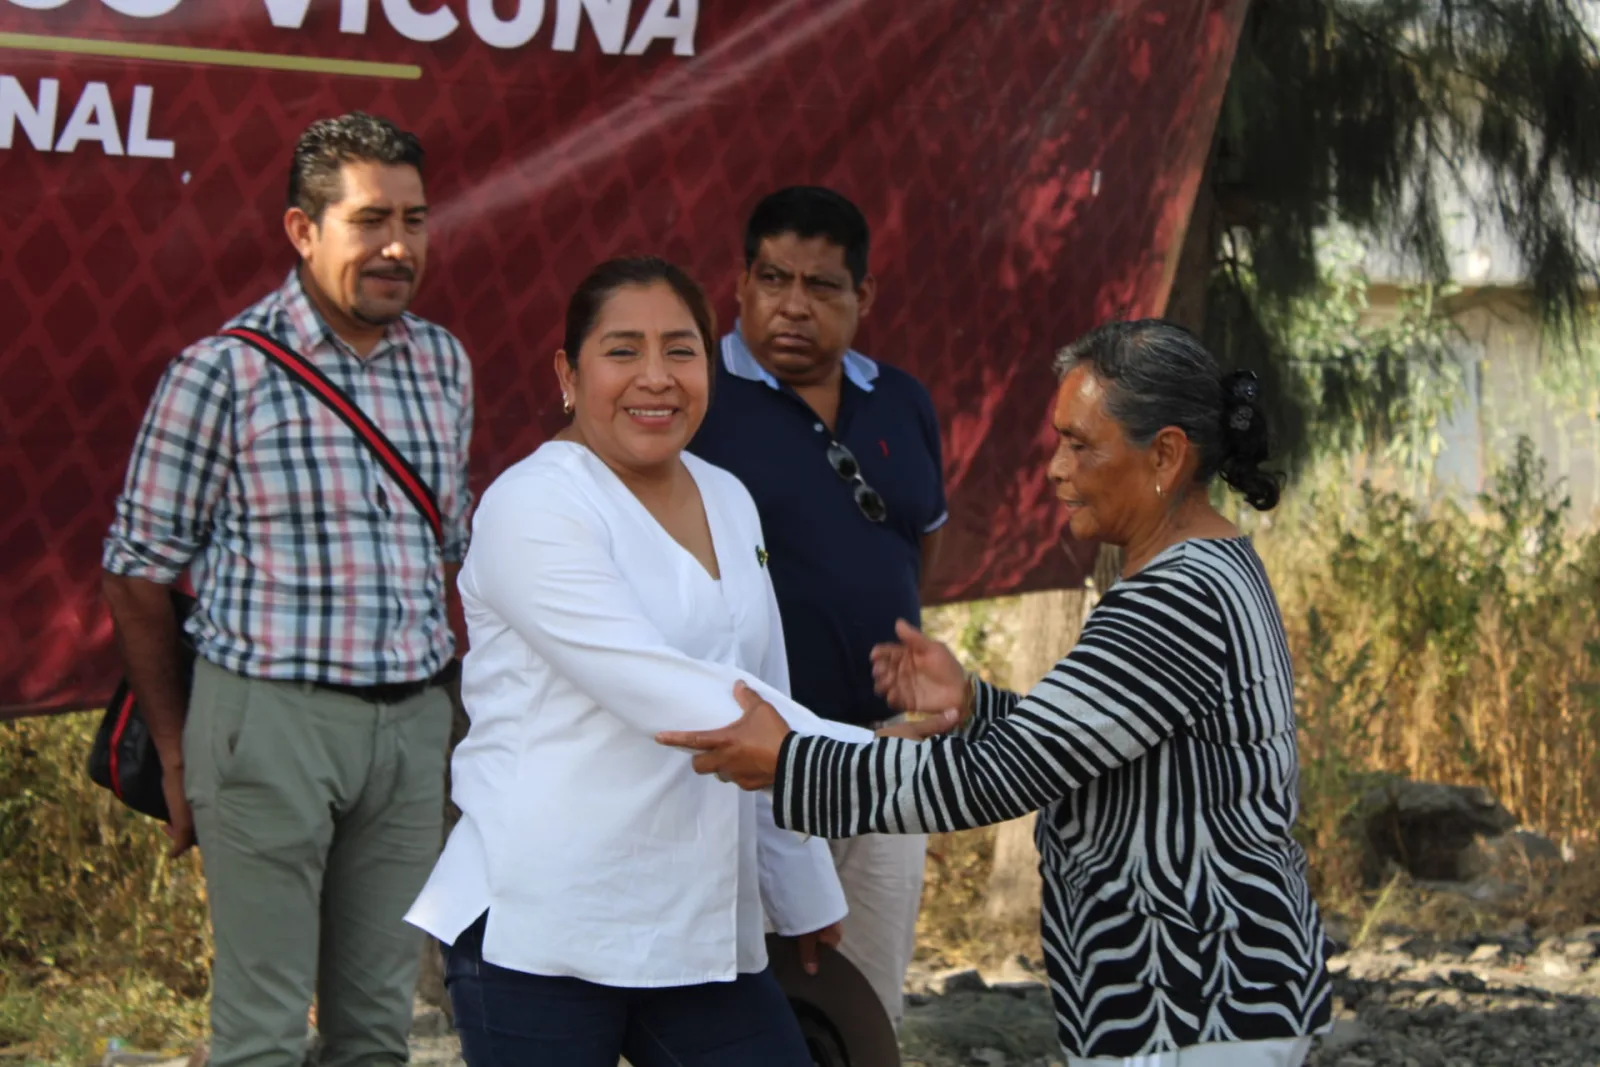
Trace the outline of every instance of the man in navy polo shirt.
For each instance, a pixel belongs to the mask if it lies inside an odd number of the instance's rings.
[[[858,325],[872,306],[877,283],[868,271],[869,228],[859,208],[838,193],[818,187],[789,187],[759,202],[746,226],[735,329],[722,339],[714,401],[690,450],[737,475],[752,493],[760,514],[787,645],[793,697],[820,716],[876,728],[895,714],[873,691],[869,650],[893,638],[897,617],[920,625],[920,584],[933,559],[939,529],[947,517],[938,424],[928,392],[917,379],[851,349]],[[913,952],[927,837],[867,835],[831,844],[849,908],[839,949],[870,981],[897,1027],[903,1014],[902,985]]]

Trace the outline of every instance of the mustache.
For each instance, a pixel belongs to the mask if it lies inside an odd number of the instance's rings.
[[[415,276],[414,269],[401,265],[394,265],[364,270],[361,276],[390,280],[413,281]]]

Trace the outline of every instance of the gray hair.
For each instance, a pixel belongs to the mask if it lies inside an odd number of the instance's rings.
[[[1194,481],[1202,487],[1218,474],[1259,510],[1268,510],[1277,504],[1281,489],[1279,476],[1258,468],[1268,455],[1267,425],[1258,405],[1258,385],[1253,373],[1237,372],[1224,376],[1215,358],[1191,332],[1166,321],[1150,319],[1104,324],[1060,351],[1054,363],[1058,378],[1084,364],[1104,387],[1106,409],[1135,447],[1146,448],[1164,427],[1180,428],[1199,455]]]

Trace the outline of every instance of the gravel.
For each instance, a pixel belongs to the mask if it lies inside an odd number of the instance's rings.
[[[1343,952],[1330,959],[1336,996],[1333,1030],[1317,1039],[1308,1063],[1317,1067],[1600,1067],[1600,927],[1534,943],[1523,928],[1446,943],[1421,935],[1391,934],[1372,946]],[[996,972],[950,971],[931,973],[915,968],[908,978],[908,1009],[901,1035],[904,1067],[1063,1067],[1066,1059],[1056,1044],[1049,996],[1037,962],[1018,958]],[[419,1006],[412,1062],[423,1067],[461,1067],[458,1045],[436,1011]]]
[[[1335,1020],[1331,1031],[1317,1038],[1308,1062],[1313,1067],[1592,1067],[1600,1066],[1600,928],[1590,928],[1535,943],[1521,925],[1497,935],[1446,942],[1408,932],[1393,932],[1369,948],[1342,952],[1329,961],[1335,980]],[[990,991],[940,994],[938,976],[911,975],[912,997],[902,1038],[906,1067],[1060,1067],[1066,1060],[1056,1045],[1048,993],[1034,969],[1017,960],[998,975],[984,975]]]

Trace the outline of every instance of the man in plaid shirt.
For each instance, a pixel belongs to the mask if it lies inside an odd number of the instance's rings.
[[[357,113],[315,123],[303,133],[291,163],[285,228],[300,260],[281,286],[228,324],[262,330],[315,365],[377,425],[432,489],[445,524],[443,549],[432,527],[347,425],[294,378],[243,341],[212,337],[189,346],[165,370],[140,428],[104,552],[105,588],[132,685],[162,759],[173,856],[200,843],[215,937],[210,1064],[300,1065],[309,1006],[316,995],[323,1065],[403,1063],[421,942],[401,918],[430,873],[441,840],[453,653],[454,578],[467,538],[467,459],[472,420],[471,363],[452,334],[406,312],[426,266],[427,229],[420,143],[385,121]],[[178,626],[169,588],[187,570],[198,602],[186,625],[198,653],[192,692],[183,692]]]

